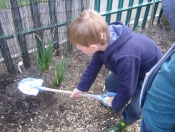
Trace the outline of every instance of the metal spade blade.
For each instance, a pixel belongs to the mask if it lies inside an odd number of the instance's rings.
[[[45,87],[43,87],[41,86],[43,82],[43,80],[42,79],[30,78],[26,78],[24,79],[19,82],[18,83],[18,89],[23,93],[29,95],[34,95],[36,96],[40,90],[43,91],[47,91],[59,93],[66,94],[72,94],[72,92],[70,91],[63,90],[53,89]],[[95,98],[95,96],[102,96],[100,95],[84,94],[79,94],[80,96],[87,97]]]

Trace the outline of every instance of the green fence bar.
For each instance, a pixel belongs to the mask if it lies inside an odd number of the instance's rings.
[[[95,0],[94,9],[95,10],[98,12],[100,12],[100,6],[101,0]]]
[[[125,25],[128,25],[130,22],[131,15],[132,11],[132,9],[128,8],[127,14],[126,18]],[[132,7],[133,5],[134,0],[130,0],[129,3],[129,5],[127,6]]]
[[[155,1],[155,5],[154,10],[152,24],[153,22],[154,21],[157,10],[159,3],[158,4],[157,0]]]
[[[117,14],[116,21],[121,21],[122,12],[118,12]],[[123,7],[123,3],[124,1],[123,0],[119,0],[118,7],[118,9],[122,9]]]
[[[25,35],[38,32],[39,31],[43,30],[47,30],[53,28],[64,26],[66,25],[66,22],[59,22],[59,23],[47,25],[42,26],[37,28],[33,28],[21,31],[21,32],[15,34],[17,35],[21,35],[21,34]],[[2,36],[0,36],[0,39],[6,38],[7,39],[13,38],[14,36],[11,32],[10,34],[6,34]]]
[[[150,9],[150,5],[147,5],[146,8],[143,20],[142,24],[142,28],[145,28],[147,19],[148,18],[148,14]],[[148,3],[152,3],[152,0],[148,0]]]
[[[112,8],[112,6],[113,0],[108,0],[107,3],[106,11],[110,11]],[[106,15],[106,22],[109,24],[110,23],[111,15],[109,14],[110,15]]]
[[[135,19],[133,27],[133,29],[134,31],[137,27],[140,16],[141,10],[142,7],[138,7],[137,10]],[[143,3],[143,0],[139,0],[138,5],[139,3],[139,5]]]

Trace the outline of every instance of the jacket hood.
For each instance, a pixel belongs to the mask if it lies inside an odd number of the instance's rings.
[[[110,40],[108,48],[106,49],[105,56],[111,55],[112,52],[116,51],[116,49],[117,49],[121,46],[132,37],[132,30],[130,28],[119,22],[116,22],[109,24],[108,28],[110,33]]]

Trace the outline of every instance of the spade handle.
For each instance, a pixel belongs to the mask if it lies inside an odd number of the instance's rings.
[[[74,92],[70,91],[64,90],[53,89],[45,87],[41,87],[42,90],[47,91],[58,93],[67,94],[71,94]],[[84,93],[85,94],[79,94],[80,96],[93,98],[96,96],[92,94],[88,94]]]

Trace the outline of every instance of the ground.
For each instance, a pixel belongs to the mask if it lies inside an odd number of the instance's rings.
[[[98,101],[92,98],[87,98],[85,97],[70,99],[68,95],[57,93],[45,92],[41,92],[36,96],[26,95],[18,90],[17,83],[21,80],[29,77],[40,78],[44,80],[43,85],[41,86],[50,87],[51,76],[52,74],[51,70],[41,73],[37,66],[33,63],[32,67],[26,70],[23,70],[23,73],[18,73],[14,75],[10,75],[6,73],[1,72],[0,77],[0,130],[3,132],[103,132],[104,129],[109,127],[119,122],[122,118],[121,113],[123,112],[116,113],[112,110],[104,106]],[[89,61],[91,57],[87,56],[82,53],[75,50],[71,56],[69,66],[64,80],[61,86],[55,88],[59,89],[72,91],[76,86],[80,78],[82,73]],[[158,45],[164,54],[168,50],[175,41],[175,36],[171,30],[161,26],[153,26],[150,36]],[[98,75],[96,80],[88,93],[91,94],[100,94],[104,93],[103,89],[104,81],[105,76],[108,74],[108,70],[104,67],[103,67]],[[140,126],[140,120],[135,123],[125,130],[125,132],[139,132]],[[55,57],[54,62],[55,62],[61,58]],[[145,31],[140,31],[141,33],[145,33]]]

